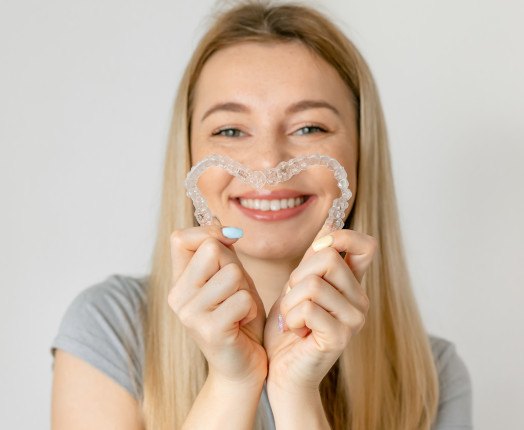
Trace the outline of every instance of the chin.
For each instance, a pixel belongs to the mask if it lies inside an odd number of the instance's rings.
[[[302,234],[294,231],[287,234],[274,235],[272,234],[262,236],[260,233],[251,235],[248,232],[245,237],[234,246],[240,252],[253,258],[268,260],[300,260],[311,243],[315,235]]]

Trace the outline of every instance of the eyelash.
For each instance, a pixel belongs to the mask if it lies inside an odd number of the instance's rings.
[[[324,128],[317,125],[311,124],[308,125],[306,125],[297,130],[297,131],[305,129],[313,129],[318,130],[313,133],[319,133],[317,132],[325,133],[326,131]],[[314,134],[310,132],[311,133],[304,133],[307,134]]]
[[[236,128],[232,127],[225,127],[227,128],[220,129],[215,132],[212,133],[213,136],[232,137],[232,138],[239,137],[238,133],[242,133],[242,131]],[[311,131],[308,133],[301,134],[301,135],[305,135],[317,133],[319,132],[324,133],[327,131],[325,129],[319,126],[311,124],[312,125],[306,125],[298,129],[295,133],[301,130],[305,129],[312,129],[317,130],[313,133],[311,133]],[[227,132],[228,132],[233,130],[235,135],[228,135],[222,133]]]
[[[242,133],[242,131],[236,128],[232,127],[225,127],[227,128],[220,129],[215,132],[212,133],[212,136],[231,137],[241,137],[237,135],[233,136],[223,134],[224,132],[233,131],[236,133],[234,134],[241,133]]]

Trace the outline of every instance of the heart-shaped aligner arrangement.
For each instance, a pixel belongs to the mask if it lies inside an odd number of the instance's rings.
[[[286,181],[310,167],[317,166],[324,166],[333,172],[337,185],[341,191],[341,196],[334,200],[324,224],[332,230],[342,229],[344,222],[345,211],[348,207],[348,202],[352,195],[346,171],[336,159],[325,155],[315,154],[298,157],[280,163],[275,167],[262,170],[254,170],[226,156],[215,154],[205,158],[193,166],[186,177],[185,184],[187,195],[192,199],[195,210],[195,217],[200,226],[211,225],[213,216],[197,185],[199,178],[204,171],[212,167],[220,167],[236,178],[256,189],[260,189],[267,185],[273,185]]]

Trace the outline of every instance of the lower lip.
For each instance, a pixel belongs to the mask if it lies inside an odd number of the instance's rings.
[[[248,208],[241,205],[238,199],[231,199],[232,201],[239,210],[247,216],[256,220],[261,221],[279,221],[291,218],[297,216],[305,210],[315,200],[315,196],[308,196],[307,200],[301,205],[291,208],[283,209],[276,211],[264,211],[253,209]]]

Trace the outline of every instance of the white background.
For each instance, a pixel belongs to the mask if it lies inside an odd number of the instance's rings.
[[[0,272],[1,276],[0,321],[1,339],[0,420],[2,428],[33,429],[48,428],[51,381],[51,356],[48,350],[67,305],[82,290],[114,273],[139,275],[147,272],[156,229],[162,165],[172,102],[180,76],[214,2],[101,0],[79,1],[0,0]],[[523,247],[524,127],[523,122],[524,78],[524,7],[521,1],[471,0],[335,1],[321,1],[321,9],[332,15],[361,49],[376,77],[387,118],[402,225],[412,278],[428,331],[453,341],[472,374],[474,389],[475,429],[524,429],[521,414],[524,386],[524,292]]]

